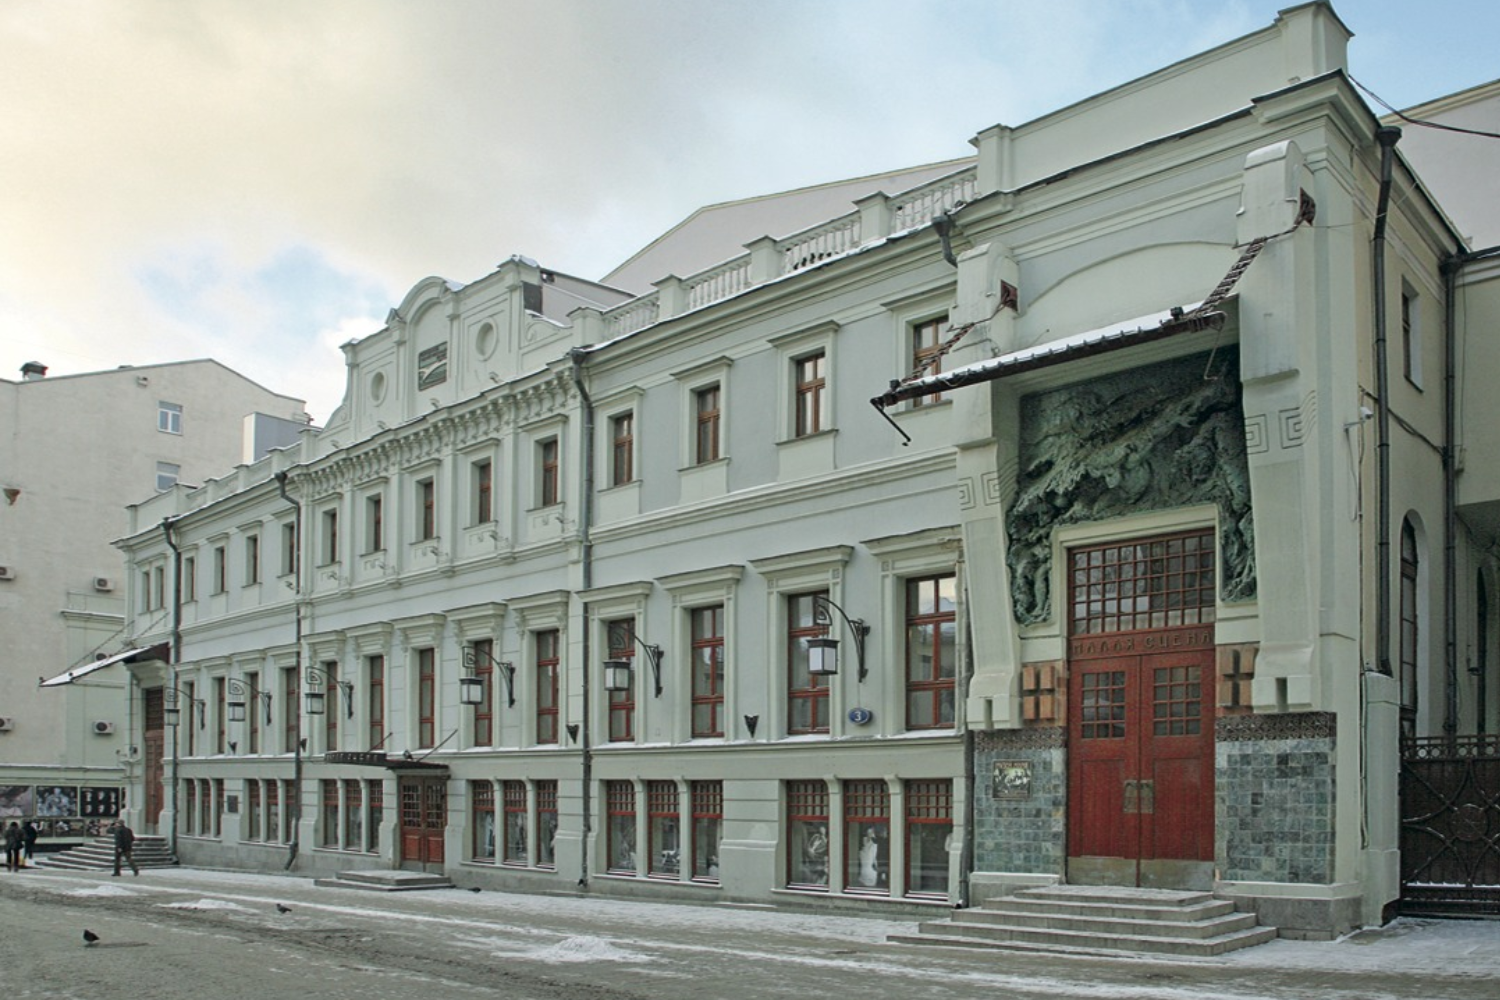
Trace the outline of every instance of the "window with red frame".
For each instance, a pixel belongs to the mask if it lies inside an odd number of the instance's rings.
[[[473,675],[481,681],[485,699],[478,705],[474,706],[474,745],[482,747],[491,746],[493,739],[493,714],[494,692],[492,687],[494,668],[493,639],[480,639],[473,642],[472,647]]]
[[[937,318],[913,325],[911,334],[913,366],[914,371],[921,369],[925,376],[941,373],[941,350],[944,328],[947,322],[945,318]],[[941,401],[941,393],[934,393],[923,397],[914,399],[910,402],[913,408]]]
[[[257,779],[249,779],[246,783],[246,798],[247,810],[246,814],[247,834],[247,839],[253,841],[259,841],[264,838],[262,824],[261,797],[261,782]]]
[[[344,780],[344,827],[342,845],[345,850],[359,851],[363,849],[362,806],[361,796],[362,782],[356,779]]]
[[[527,789],[525,781],[507,780],[502,784],[504,817],[503,828],[503,860],[506,864],[526,865],[528,861],[527,816],[528,812]]]
[[[795,424],[794,433],[797,438],[821,432],[827,426],[826,409],[827,398],[826,387],[826,358],[822,351],[795,361]]]
[[[718,460],[721,456],[720,425],[720,404],[721,393],[718,384],[697,390],[694,394],[695,422],[695,441],[694,464],[704,464]]]
[[[436,663],[435,650],[431,648],[424,648],[417,651],[418,671],[417,697],[418,719],[418,748],[429,748],[434,746],[436,729]]]
[[[247,672],[244,676],[244,684],[250,693],[250,704],[245,714],[247,725],[247,740],[246,753],[257,754],[261,752],[262,734],[260,716],[260,700],[258,694],[262,689],[259,672]]]
[[[322,808],[320,845],[326,848],[337,848],[340,844],[341,827],[340,822],[340,795],[339,782],[334,779],[322,779],[321,784],[321,800]]]
[[[612,874],[633,875],[637,874],[635,816],[635,790],[633,782],[626,780],[614,780],[605,782],[606,796],[606,855],[607,871]]]
[[[955,686],[957,653],[956,632],[956,576],[948,574],[907,580],[906,588],[907,729],[951,728],[955,721]]]
[[[690,613],[692,636],[692,737],[723,737],[724,667],[723,605],[693,608]]]
[[[826,591],[788,596],[787,603],[788,734],[795,735],[829,732],[829,687],[826,677],[810,673],[807,639],[827,635],[827,627],[817,621],[814,610],[815,598],[826,596]]]
[[[634,478],[633,458],[634,454],[634,439],[633,435],[634,417],[633,412],[628,411],[617,415],[610,419],[611,449],[610,486],[619,486],[632,482]]]
[[[470,782],[471,810],[471,828],[473,832],[472,859],[492,861],[495,859],[495,809],[494,786],[489,780],[476,780]]]
[[[538,506],[543,507],[554,505],[560,500],[559,481],[559,445],[556,438],[549,438],[538,443]]]
[[[282,670],[282,691],[284,710],[283,739],[283,752],[291,753],[296,748],[300,739],[300,677],[296,667],[287,667]]]
[[[554,842],[558,826],[557,785],[555,779],[535,782],[537,821],[536,863],[538,867],[551,869],[555,868]]]
[[[947,779],[909,780],[904,785],[906,843],[907,894],[947,899],[949,889],[949,853],[953,824],[952,781]]]
[[[677,878],[681,870],[681,831],[678,788],[675,781],[651,781],[647,783],[648,829],[647,863],[648,875],[655,877]]]
[[[472,521],[475,525],[487,523],[494,520],[493,501],[493,466],[490,460],[481,460],[473,463],[472,470],[474,494],[473,500],[474,508]]]
[[[437,537],[436,490],[435,481],[430,477],[417,482],[418,540],[429,540]]]
[[[890,833],[890,802],[888,786],[884,780],[858,780],[845,782],[843,789],[844,824],[845,889],[850,892],[889,893]]]
[[[695,881],[719,882],[719,854],[722,837],[723,809],[722,781],[694,781],[690,786],[692,817],[692,876]]]
[[[633,726],[636,706],[634,688],[636,682],[635,671],[631,671],[632,686],[630,690],[608,692],[608,740],[614,742],[629,741],[634,739]],[[607,646],[607,660],[633,660],[635,655],[634,622],[630,618],[606,622]]]
[[[558,742],[559,715],[558,674],[560,659],[559,634],[557,630],[546,630],[535,633],[536,671],[537,676],[536,695],[536,743],[551,745]]]
[[[829,793],[825,781],[789,781],[786,785],[787,811],[787,884],[793,887],[827,889],[829,882],[830,846],[829,813]]]
[[[385,727],[385,659],[383,655],[373,655],[367,658],[368,681],[367,686],[367,699],[369,748],[373,750],[382,746],[386,738]]]
[[[339,665],[336,661],[322,663],[320,669],[326,680],[324,695],[324,746],[326,751],[337,751],[339,747],[338,739],[340,710],[342,706],[340,689],[337,681]]]

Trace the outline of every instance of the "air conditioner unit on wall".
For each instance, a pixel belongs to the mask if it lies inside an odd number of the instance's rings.
[[[93,722],[93,733],[101,735],[108,735],[115,733],[115,723],[101,720]]]
[[[0,565],[0,580],[16,580],[16,572],[13,567],[6,565]]]
[[[93,578],[93,589],[100,592],[111,592],[114,588],[114,581],[110,578],[101,576]]]
[[[0,717],[0,732],[4,732],[13,731],[15,724],[13,717]]]

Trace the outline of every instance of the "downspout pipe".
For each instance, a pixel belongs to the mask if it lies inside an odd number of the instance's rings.
[[[589,353],[585,348],[575,347],[569,352],[573,382],[581,400],[582,423],[582,446],[581,495],[579,504],[580,574],[581,589],[586,592],[592,588],[592,549],[591,530],[595,484],[595,407],[584,380],[584,367]],[[590,722],[591,714],[591,650],[588,608],[586,602],[581,609],[582,632],[580,650],[583,666],[581,680],[582,716],[580,720],[582,829],[580,843],[580,874],[577,885],[585,889],[589,882],[589,848],[593,830],[592,815],[592,758]]]
[[[1391,654],[1391,607],[1392,599],[1390,527],[1391,523],[1391,500],[1389,373],[1387,335],[1386,269],[1385,265],[1387,221],[1390,199],[1395,146],[1402,134],[1399,128],[1384,126],[1377,130],[1375,138],[1380,147],[1380,186],[1372,239],[1375,355],[1377,407],[1377,588],[1377,633],[1376,650],[1378,669],[1382,674],[1395,675]]]
[[[162,520],[161,525],[165,541],[173,555],[173,590],[170,655],[168,683],[176,699],[178,687],[177,666],[181,660],[182,554],[174,535],[174,518],[169,516]],[[176,858],[179,820],[179,776],[180,758],[178,732],[174,729],[172,736],[171,780],[173,821],[169,833],[169,852]],[[188,724],[192,725],[193,705],[188,705]]]
[[[294,667],[300,686],[303,681],[302,658],[302,586],[301,569],[302,511],[300,503],[289,496],[287,488],[287,473],[283,469],[274,474],[279,496],[294,508],[293,578],[294,582]],[[288,806],[290,813],[291,838],[284,870],[290,871],[296,863],[299,852],[303,771],[301,712],[301,705],[289,705],[286,710],[297,713],[298,724],[293,742],[294,763],[293,796]]]

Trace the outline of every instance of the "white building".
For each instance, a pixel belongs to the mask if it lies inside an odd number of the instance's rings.
[[[849,210],[793,234],[740,233],[746,252],[694,274],[671,265],[671,240],[652,245],[664,272],[649,295],[625,296],[515,258],[467,286],[432,278],[415,285],[380,332],[347,347],[348,393],[326,430],[222,480],[138,504],[124,545],[137,578],[175,577],[180,628],[138,619],[134,643],[174,642],[173,662],[134,665],[148,721],[176,714],[162,808],[137,823],[173,832],[184,861],[310,871],[410,867],[513,888],[573,887],[680,898],[951,905],[1054,880],[1216,889],[1291,934],[1327,935],[1380,920],[1434,879],[1403,874],[1399,740],[1495,731],[1495,656],[1460,674],[1452,650],[1493,648],[1492,530],[1457,518],[1499,500],[1482,434],[1459,439],[1457,379],[1485,378],[1495,364],[1468,333],[1496,307],[1461,240],[1346,76],[1346,27],[1320,1],[1288,9],[1270,27],[1027,124],[980,131],[976,159],[902,192],[853,191]],[[1483,899],[1472,878],[1444,899]],[[1474,340],[1461,373],[1451,345]],[[1449,322],[1461,296],[1471,327]],[[1473,818],[1456,798],[1438,811]]]
[[[6,654],[0,658],[0,818],[37,818],[45,837],[76,838],[118,806],[127,764],[140,756],[139,732],[133,738],[125,668],[100,665],[133,650],[125,636],[127,590],[141,603],[130,614],[133,629],[146,630],[165,620],[164,577],[127,585],[125,559],[112,543],[126,531],[124,505],[145,495],[203,481],[249,455],[295,440],[284,428],[307,426],[303,401],[269,392],[210,359],[48,378],[40,363],[27,363],[19,381],[0,380],[0,624]],[[39,678],[78,672],[77,682],[38,687]]]

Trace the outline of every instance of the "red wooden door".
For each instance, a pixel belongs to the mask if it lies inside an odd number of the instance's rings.
[[[444,836],[446,821],[446,779],[403,777],[399,779],[401,865],[426,869],[429,865],[441,867],[444,861]]]

